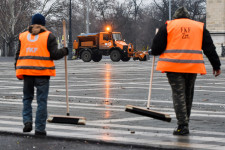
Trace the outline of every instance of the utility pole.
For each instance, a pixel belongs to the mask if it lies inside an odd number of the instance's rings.
[[[87,9],[86,13],[87,11],[86,18],[86,33],[89,33],[89,0],[87,0],[87,7],[86,11]]]
[[[71,22],[72,16],[72,7],[71,0],[70,0],[69,11],[69,38],[68,49],[69,53],[68,56],[68,60],[72,60],[72,51],[73,47],[72,40],[72,29],[71,28],[72,24],[71,26],[72,20]],[[66,38],[65,36],[64,38]]]
[[[171,0],[169,0],[169,20],[171,20]]]

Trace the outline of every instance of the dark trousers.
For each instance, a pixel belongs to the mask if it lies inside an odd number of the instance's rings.
[[[47,114],[47,101],[49,90],[49,81],[50,77],[46,76],[39,76],[41,77],[35,76],[24,76],[23,95],[23,122],[24,124],[28,122],[33,122],[32,119],[32,101],[34,97],[34,88],[35,86],[37,90],[36,95],[37,103],[37,107],[35,123],[35,130],[40,131],[45,131],[46,126]]]
[[[168,72],[167,74],[168,80],[171,86],[172,90],[172,94],[174,107],[176,115],[178,125],[188,125],[191,112],[192,105],[194,93],[194,87],[197,74],[185,73],[180,73]]]

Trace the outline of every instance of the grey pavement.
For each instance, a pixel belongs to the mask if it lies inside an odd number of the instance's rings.
[[[154,150],[161,150],[161,148],[151,148],[142,146],[138,146],[123,144],[110,143],[102,142],[94,140],[93,141],[89,140],[87,141],[74,138],[61,138],[50,136],[44,137],[37,137],[33,135],[30,135],[15,133],[0,132],[1,150],[145,150],[149,149]]]
[[[176,126],[176,120],[173,108],[171,94],[171,90],[167,80],[166,75],[159,72],[154,73],[151,105],[151,109],[159,112],[171,114],[172,119],[171,123],[166,122],[130,113],[124,111],[127,104],[138,106],[145,108],[147,104],[149,81],[151,66],[151,60],[144,62],[137,61],[121,62],[112,62],[108,59],[104,59],[100,62],[96,63],[95,62],[85,63],[80,60],[74,60],[68,61],[69,90],[70,112],[71,116],[77,116],[86,117],[86,125],[76,125],[47,123],[47,133],[49,137],[68,139],[77,139],[85,141],[96,141],[100,143],[111,143],[131,146],[150,147],[169,149],[180,149],[225,150],[225,102],[224,98],[225,90],[225,77],[224,68],[222,65],[222,75],[216,78],[212,74],[212,68],[206,58],[205,60],[208,74],[204,76],[198,75],[195,89],[195,93],[193,106],[190,123],[190,136],[176,136],[172,135],[173,130]],[[23,127],[21,114],[22,108],[22,81],[17,80],[15,75],[13,58],[0,58],[0,131],[23,135],[22,130]],[[49,115],[66,115],[65,91],[64,68],[64,60],[55,61],[57,72],[56,77],[51,77],[48,105],[48,109]],[[33,101],[33,116],[35,121],[36,100]],[[35,138],[33,131],[27,135]],[[221,57],[221,63],[225,64],[225,59]]]

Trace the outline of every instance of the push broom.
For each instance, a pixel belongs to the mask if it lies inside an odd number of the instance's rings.
[[[151,97],[152,85],[153,76],[155,60],[155,56],[153,56],[152,65],[150,80],[149,87],[149,91],[147,105],[147,109],[142,108],[140,107],[129,105],[127,105],[125,111],[141,115],[154,118],[154,119],[163,120],[161,121],[171,122],[171,118],[169,114],[165,114],[148,109],[150,108],[150,101]],[[157,34],[157,29],[156,32]]]
[[[49,116],[48,120],[46,121],[53,123],[59,123],[76,124],[85,125],[86,119],[83,117],[70,116],[69,109],[68,91],[68,82],[67,65],[67,58],[66,56],[64,57],[65,61],[65,75],[66,91],[66,101],[67,111],[66,116],[60,115],[53,115]],[[64,40],[63,42],[65,48],[66,46],[66,24],[64,19],[63,21],[63,29]]]

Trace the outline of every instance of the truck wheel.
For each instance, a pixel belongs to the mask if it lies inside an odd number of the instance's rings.
[[[90,62],[92,58],[90,51],[84,51],[83,53],[82,51],[81,58],[84,62]]]
[[[126,62],[130,60],[130,57],[124,56],[126,57],[122,57],[121,60],[125,62]]]
[[[101,61],[102,57],[102,55],[93,55],[93,58],[92,58],[94,62],[98,62]]]
[[[119,62],[121,58],[121,54],[118,50],[114,50],[110,53],[110,57],[113,62]]]
[[[145,55],[143,59],[138,59],[141,61],[147,61],[147,57]]]

